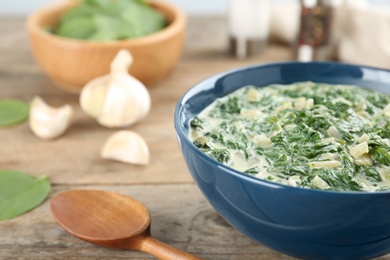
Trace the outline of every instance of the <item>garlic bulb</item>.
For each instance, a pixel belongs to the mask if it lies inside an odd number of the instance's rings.
[[[107,159],[111,159],[127,163],[134,164],[138,164],[145,165],[149,163],[149,150],[147,145],[143,138],[139,135],[132,131],[124,130],[116,133],[109,137],[105,143],[101,152],[101,156]]]
[[[72,116],[73,114],[73,110],[71,106],[65,105],[59,108],[55,108],[48,105],[38,96],[33,99],[31,103],[29,120],[29,124],[31,129],[34,134],[40,138],[45,139],[52,139],[61,135],[64,133],[71,123]]]
[[[96,78],[88,83],[83,89],[80,96],[80,104],[82,109],[90,116],[97,119],[98,123],[107,127],[121,127],[130,125],[140,120],[146,116],[150,110],[151,102],[149,93],[145,86],[140,81],[128,74],[128,69],[132,63],[133,59],[129,51],[125,50],[120,50],[111,64],[110,70],[110,74]]]

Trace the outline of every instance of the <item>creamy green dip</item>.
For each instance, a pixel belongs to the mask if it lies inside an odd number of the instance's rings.
[[[190,130],[189,135],[195,146],[214,159],[230,167],[258,178],[297,187],[326,190],[347,191],[375,191],[390,190],[390,95],[372,91],[358,86],[336,85],[308,82],[302,82],[289,85],[271,85],[266,87],[246,86],[214,102],[190,121]]]

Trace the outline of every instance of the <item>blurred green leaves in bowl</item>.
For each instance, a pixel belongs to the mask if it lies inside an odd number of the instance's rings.
[[[49,29],[52,33],[63,37],[96,41],[109,41],[136,38],[154,33],[161,30],[166,27],[168,23],[165,17],[161,12],[154,8],[147,2],[143,0],[83,0],[79,5],[70,9],[63,14],[57,26],[54,28]]]

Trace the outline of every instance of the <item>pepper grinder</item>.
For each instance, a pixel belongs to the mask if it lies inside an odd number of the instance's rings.
[[[269,0],[230,0],[228,11],[228,27],[230,40],[229,43],[231,53],[238,58],[244,58],[254,54],[261,53],[265,48],[267,43],[269,31],[270,9]]]
[[[300,4],[301,8],[300,13],[300,25],[297,46],[297,59],[304,62],[314,60],[326,60],[331,58],[332,49],[331,46],[332,28],[333,24],[335,7],[339,1],[337,0],[300,0]]]

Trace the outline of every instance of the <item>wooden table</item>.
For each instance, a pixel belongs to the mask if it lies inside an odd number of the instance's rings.
[[[151,163],[147,166],[133,166],[100,158],[99,151],[107,137],[118,130],[101,127],[81,111],[78,102],[78,96],[57,90],[39,68],[32,57],[24,28],[25,18],[0,17],[0,98],[18,98],[30,102],[35,95],[39,95],[50,104],[56,106],[69,104],[74,107],[76,114],[74,123],[64,136],[54,141],[42,141],[32,134],[27,123],[11,128],[0,129],[0,169],[6,168],[24,171],[36,176],[47,173],[52,185],[49,199],[32,211],[11,220],[0,222],[0,259],[152,259],[154,258],[141,252],[106,249],[84,242],[70,235],[55,223],[49,209],[49,201],[51,197],[61,191],[72,189],[98,189],[114,191],[131,196],[146,204],[152,215],[152,235],[167,243],[205,259],[292,259],[287,256],[266,248],[246,238],[226,223],[209,205],[194,183],[186,167],[177,142],[173,125],[173,114],[176,102],[185,91],[201,80],[216,73],[236,67],[250,64],[293,59],[292,49],[285,46],[270,45],[265,53],[246,59],[238,60],[228,55],[227,48],[225,20],[221,18],[201,17],[189,19],[187,38],[183,57],[172,72],[164,79],[150,88],[152,103],[151,112],[144,121],[128,128],[141,134],[148,144],[151,152]]]

